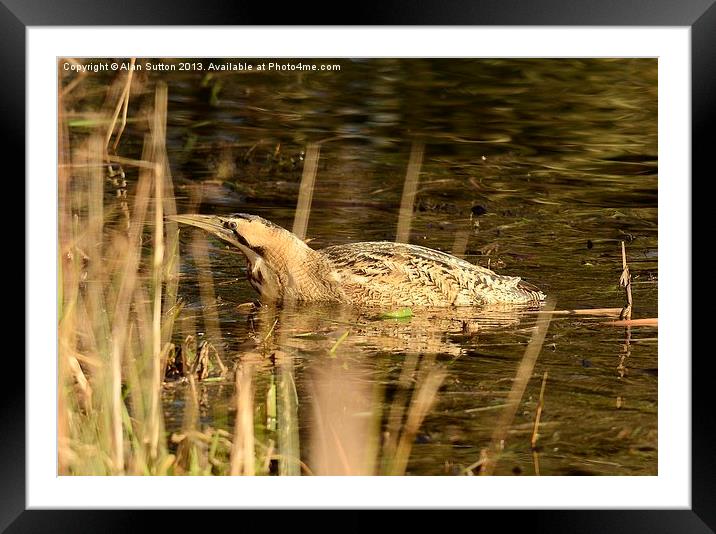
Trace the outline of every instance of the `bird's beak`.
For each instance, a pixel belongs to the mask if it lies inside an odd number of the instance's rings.
[[[167,216],[167,219],[180,223],[196,227],[206,231],[220,239],[229,243],[239,248],[243,248],[237,239],[236,234],[230,229],[225,227],[220,217],[212,215],[186,214],[181,215]]]

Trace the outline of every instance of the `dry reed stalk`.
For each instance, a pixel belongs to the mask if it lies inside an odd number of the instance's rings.
[[[434,402],[439,388],[448,373],[442,368],[434,369],[432,359],[428,365],[429,368],[415,388],[402,432],[398,444],[389,475],[404,475],[406,470],[412,446],[418,431]],[[423,363],[422,368],[427,367]]]
[[[621,246],[623,270],[620,280],[620,286],[625,288],[627,302],[620,314],[620,319],[630,320],[632,313],[632,303],[631,277],[626,258],[625,246],[624,241],[621,241]]]
[[[129,330],[127,334],[126,348],[123,360],[123,378],[129,393],[127,397],[128,407],[123,407],[125,432],[128,436],[130,445],[126,469],[127,475],[141,475],[150,474],[151,470],[147,457],[147,441],[146,414],[145,383],[140,376],[140,371],[143,370],[144,352],[142,347],[140,329],[136,326],[139,321],[135,320],[129,324]],[[145,293],[135,292],[135,306],[138,299],[144,298],[145,308],[147,302]]]
[[[538,431],[544,404],[544,394],[546,386],[546,382],[548,375],[548,371],[544,371],[538,403],[535,415],[535,418],[531,440],[531,445],[533,456],[534,467],[536,476],[540,476],[539,459],[537,448],[537,442],[539,435]]]
[[[311,459],[309,463],[313,472],[317,475],[374,475],[377,436],[371,433],[372,421],[364,415],[373,411],[371,388],[371,383],[361,380],[360,371],[353,365],[346,369],[344,362],[330,360],[323,366],[313,370],[310,388],[314,418],[310,439]]]
[[[474,476],[474,470],[486,464],[488,460],[488,452],[486,448],[481,449],[479,459],[475,462],[469,465],[462,470],[463,474],[469,476]]]
[[[296,388],[293,355],[284,353],[280,360],[276,360],[277,374],[277,420],[279,461],[279,475],[292,476],[300,476],[300,449],[298,427],[298,401]]]
[[[153,287],[154,291],[152,321],[152,367],[150,390],[151,397],[150,402],[149,423],[150,429],[150,456],[154,461],[158,455],[158,450],[160,426],[159,422],[160,416],[160,395],[163,369],[161,368],[162,354],[162,316],[161,312],[162,298],[162,269],[164,248],[163,244],[162,203],[161,171],[158,165],[155,174],[155,236],[153,270]]]
[[[531,439],[531,448],[535,450],[538,437],[539,424],[544,403],[544,394],[546,385],[546,381],[548,376],[548,371],[545,371],[543,375],[542,383],[540,391],[538,403],[535,416],[535,421],[533,427],[533,431]]]
[[[456,233],[452,249],[451,250],[451,254],[459,258],[463,258],[464,257],[468,242],[470,233],[470,229],[461,229]]]
[[[298,312],[292,302],[286,302],[280,310],[272,306],[261,307],[257,319],[259,330],[266,330],[266,334],[257,332],[262,340],[264,354],[272,354],[272,377],[275,376],[275,402],[271,390],[267,399],[267,410],[269,417],[274,410],[276,418],[278,471],[278,475],[297,476],[301,474],[300,447],[298,428],[298,399],[295,381],[294,358],[293,354],[283,351],[287,338],[285,325],[290,323],[290,319]]]
[[[75,457],[71,447],[72,430],[71,425],[75,409],[92,410],[92,395],[91,388],[78,364],[76,356],[77,350],[79,323],[82,319],[78,311],[80,307],[79,297],[80,271],[79,259],[71,247],[60,243],[60,250],[68,251],[59,257],[59,288],[61,293],[59,297],[58,326],[58,474],[69,474],[71,465]],[[78,402],[74,402],[75,396],[68,393],[74,389],[73,381],[79,387],[81,397]]]
[[[123,106],[125,109],[123,116],[123,122],[116,138],[114,146],[114,149],[116,149],[120,137],[126,124],[126,117],[133,73],[135,58],[131,58],[131,67],[128,72],[124,87],[120,97],[117,103],[108,129],[105,136],[105,147],[104,151],[106,155],[108,146],[115,128],[119,114]]]
[[[176,459],[176,464],[183,467],[190,466],[196,454],[194,437],[198,432],[196,429],[199,422],[199,403],[196,386],[196,378],[191,374],[187,376],[188,386],[185,396],[185,409],[183,413],[182,430],[180,435],[173,434],[171,440],[180,442],[177,448]]]
[[[222,339],[218,312],[216,308],[216,303],[213,278],[211,274],[211,269],[208,252],[208,244],[204,233],[200,230],[195,230],[193,234],[193,238],[190,245],[191,253],[197,266],[197,274],[200,291],[204,321],[208,339],[214,341],[215,339],[216,347],[219,358],[223,360],[223,351],[221,343]]]
[[[320,153],[320,145],[313,143],[307,145],[303,170],[294,220],[293,228],[292,232],[301,239],[305,239],[306,235],[308,221],[310,213]]]
[[[88,148],[88,161],[90,174],[89,179],[86,244],[85,249],[93,261],[89,262],[91,280],[101,280],[102,270],[102,262],[98,260],[102,257],[103,247],[104,207],[104,186],[105,176],[101,157],[102,151],[101,140],[100,136],[95,135],[90,138]]]
[[[58,474],[68,474],[71,463],[70,433],[70,402],[66,391],[71,379],[68,367],[67,355],[75,351],[76,347],[75,325],[79,273],[77,255],[71,253],[70,246],[72,239],[71,213],[69,203],[69,134],[65,118],[63,99],[63,93],[59,91],[60,82],[58,78],[58,237],[58,383],[57,413],[58,417]]]
[[[146,288],[142,284],[138,284],[135,290],[133,302],[134,322],[129,324],[136,329],[137,339],[137,347],[131,347],[128,343],[125,353],[125,358],[127,362],[131,359],[136,360],[139,355],[152,355],[153,340],[152,335],[152,316],[150,304],[151,300]],[[142,370],[146,369],[145,365],[142,357]],[[145,385],[143,385],[141,391],[145,392]],[[145,358],[149,363],[152,358]],[[145,378],[145,373],[142,373],[142,378]],[[133,352],[136,348],[137,352]]]
[[[165,144],[165,132],[167,101],[167,92],[166,85],[161,84],[156,88],[153,121],[154,127],[152,133],[152,159],[154,163],[154,236],[152,280],[153,293],[152,332],[152,373],[150,389],[149,431],[150,445],[150,458],[155,461],[158,456],[160,426],[160,397],[162,377],[164,370],[161,366],[163,349],[162,342],[162,301],[164,254],[164,162],[158,161],[158,147]],[[125,107],[128,103],[132,70],[130,70],[127,85]],[[124,126],[122,126],[118,135],[122,133]],[[126,106],[124,116],[126,124]],[[115,148],[118,141],[118,137],[115,143]]]
[[[113,150],[116,150],[127,123],[127,117],[132,80],[136,58],[131,58],[130,63],[130,68],[128,74],[126,85],[125,96],[123,104],[123,111],[121,124],[113,145]]]
[[[71,178],[69,171],[71,163],[70,151],[69,130],[66,119],[66,112],[64,108],[64,103],[63,94],[58,97],[58,177],[58,235],[59,255],[61,260],[64,259],[69,252],[68,248],[72,240],[71,211],[69,193],[69,185]],[[63,281],[67,284],[67,280]],[[61,288],[65,288],[64,284]]]
[[[658,318],[645,318],[641,319],[621,320],[614,321],[610,321],[602,323],[603,324],[613,326],[647,326],[658,327]]]
[[[509,428],[512,423],[531,376],[545,338],[551,319],[551,312],[555,307],[556,302],[552,299],[548,299],[544,308],[544,312],[537,316],[535,329],[526,349],[507,398],[507,406],[501,413],[492,435],[491,444],[487,454],[487,460],[482,464],[481,475],[492,475],[499,460]]]
[[[107,159],[108,163],[116,163],[120,165],[135,167],[140,168],[153,169],[155,164],[154,162],[141,160],[137,160],[120,156],[114,155],[109,155]]]
[[[166,231],[166,246],[164,256],[163,276],[165,283],[165,294],[162,314],[163,320],[163,333],[162,342],[163,346],[170,342],[177,311],[180,260],[179,253],[179,227],[178,223],[167,218],[164,223]],[[177,210],[172,177],[166,150],[166,125],[168,94],[166,84],[162,83],[157,86],[156,101],[156,107],[161,119],[154,122],[155,153],[156,164],[161,166],[163,179],[164,214],[169,217],[177,214]]]
[[[398,383],[399,390],[395,395],[389,410],[382,453],[383,463],[383,471],[390,472],[390,464],[394,459],[396,452],[405,410],[408,400],[407,395],[417,367],[418,361],[418,353],[408,353],[402,365]]]
[[[501,409],[509,405],[505,404],[499,404],[497,405],[493,405],[474,408],[467,409],[463,410],[465,414],[466,413],[476,413],[485,411],[489,411],[499,409]]]
[[[84,170],[88,173],[87,180],[87,212],[85,224],[76,228],[75,241],[80,243],[87,261],[87,292],[86,301],[91,318],[89,322],[98,353],[107,354],[106,340],[109,336],[109,322],[104,311],[107,307],[107,299],[108,293],[104,290],[109,283],[107,270],[103,260],[104,245],[103,241],[104,219],[106,215],[104,209],[104,184],[103,161],[102,156],[103,150],[101,137],[96,134],[90,137],[86,146],[77,151],[77,156],[86,166]]]
[[[338,339],[329,350],[329,355],[334,355],[339,346],[346,340],[350,333],[350,330],[346,330]]]
[[[421,142],[414,142],[411,148],[411,152],[407,169],[406,174],[399,213],[399,217],[396,234],[396,242],[406,243],[409,241],[412,222],[414,202],[417,190],[417,186],[424,153],[424,144]]]
[[[576,315],[618,317],[623,309],[624,308],[595,308],[591,309],[558,310],[549,311],[552,315]],[[547,313],[544,309],[539,311],[527,311],[526,314],[536,314]]]
[[[128,241],[120,276],[120,283],[114,312],[112,320],[112,344],[110,356],[111,391],[112,449],[112,458],[115,472],[119,474],[124,471],[124,448],[122,432],[121,385],[121,362],[124,351],[128,329],[130,304],[137,280],[140,257],[141,235],[144,225],[149,201],[152,178],[151,173],[144,171],[140,171]],[[149,148],[145,142],[145,152]]]
[[[193,339],[197,331],[197,316],[192,312],[191,314],[184,314],[179,317],[179,329],[180,338],[184,340]],[[198,209],[201,199],[201,191],[197,188],[192,188],[187,209],[189,213],[196,213]],[[182,360],[182,367],[184,370],[185,375],[188,368],[186,359],[186,355],[183,343],[181,352]],[[175,272],[177,287],[179,282],[178,259]],[[175,227],[177,233],[176,236],[178,240],[179,229],[177,223]],[[198,234],[195,233],[192,235],[197,238]],[[174,246],[179,246],[177,241]],[[168,235],[172,235],[168,229]]]
[[[108,451],[110,470],[113,474],[124,474],[124,443],[121,392],[121,352],[114,354],[110,348],[113,337],[110,333],[112,319],[105,312],[110,302],[107,298],[111,296],[105,289],[109,282],[109,272],[104,265],[104,200],[103,147],[100,134],[91,134],[85,143],[72,150],[72,167],[79,163],[77,191],[70,209],[78,212],[73,221],[73,254],[79,254],[83,260],[78,266],[80,275],[77,279],[78,286],[85,277],[84,291],[78,292],[77,311],[81,313],[82,322],[76,322],[76,332],[68,332],[70,336],[81,336],[84,332],[89,352],[94,352],[104,360],[104,365],[92,380],[97,385],[98,397],[98,413],[88,411],[86,421],[91,421],[96,417],[98,444],[101,451]],[[83,382],[77,373],[81,371],[78,365],[74,370],[74,378],[79,383]],[[84,207],[87,211],[81,216]],[[81,196],[86,190],[86,197]]]
[[[540,472],[539,455],[538,451],[535,449],[532,450],[533,464],[534,468],[535,476],[541,476]]]
[[[172,272],[171,258],[176,264],[176,250],[167,250],[164,243],[163,224],[164,212],[175,213],[165,148],[166,88],[160,84],[156,92],[154,116],[145,140],[131,218],[127,209],[127,231],[109,234],[104,227],[113,228],[114,210],[105,208],[104,195],[106,149],[117,124],[118,110],[124,109],[114,146],[118,145],[126,121],[131,83],[131,75],[111,85],[106,101],[115,109],[110,131],[103,130],[109,115],[97,115],[96,125],[103,131],[74,137],[70,145],[63,100],[69,91],[60,96],[58,103],[59,112],[58,167],[60,281],[58,334],[60,395],[58,405],[63,412],[58,430],[60,472],[79,474],[148,474],[166,471],[173,462],[161,440],[163,425],[160,406],[161,375],[166,358],[173,346],[169,343],[173,324],[165,324],[162,303],[173,307],[176,301],[163,294],[165,272]],[[147,271],[152,272],[149,287],[139,279],[142,262],[142,240],[150,207],[153,211],[153,248]],[[128,387],[126,406],[123,396],[124,385]]]
[[[66,85],[64,89],[60,89],[60,79],[58,76],[58,94],[61,99],[69,95],[74,88],[78,85],[86,78],[89,73],[89,70],[80,70],[73,80],[67,85]],[[59,65],[65,62],[68,62],[76,66],[81,65],[78,61],[72,58],[58,58],[58,65]],[[62,72],[61,71],[58,67],[58,72]]]
[[[255,445],[253,410],[254,406],[253,376],[254,367],[251,363],[241,365],[237,371],[235,380],[236,416],[233,442],[230,455],[230,475],[235,476],[240,475],[255,476]]]
[[[92,389],[91,385],[79,364],[79,363],[76,357],[69,355],[67,357],[67,364],[76,382],[76,385],[79,390],[81,397],[81,406],[88,412],[92,410]]]
[[[140,374],[141,366],[136,355],[141,355],[144,353],[141,344],[141,336],[140,321],[136,318],[130,323],[127,338],[126,348],[124,359],[125,380],[128,388],[131,393],[128,397],[133,419],[138,423],[135,427],[134,432],[138,434],[141,441],[145,444],[146,438],[144,435],[144,430],[139,423],[146,420],[146,413],[143,378]],[[135,308],[137,303],[143,296],[136,292],[135,295]],[[139,452],[142,456],[142,460],[145,461],[144,449],[140,448],[135,453]]]

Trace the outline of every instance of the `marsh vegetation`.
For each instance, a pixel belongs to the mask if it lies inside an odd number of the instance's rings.
[[[285,72],[126,71],[118,73],[60,69],[58,132],[58,455],[60,475],[319,475],[323,474],[430,475],[652,475],[657,473],[657,249],[657,60],[380,60],[331,60],[341,71]],[[449,252],[502,274],[523,276],[550,296],[547,307],[539,311],[498,308],[384,310],[369,314],[337,306],[261,306],[246,279],[244,256],[197,230],[179,227],[167,217],[179,213],[233,213],[255,213],[294,231],[315,248],[358,241],[401,240]],[[616,323],[626,302],[621,243],[628,261],[633,323]],[[78,64],[100,60],[66,60]]]

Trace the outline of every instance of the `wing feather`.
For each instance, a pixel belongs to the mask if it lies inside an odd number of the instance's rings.
[[[541,293],[532,289],[517,277],[499,275],[490,270],[473,264],[446,253],[415,245],[390,242],[364,242],[328,247],[320,251],[330,260],[341,277],[343,285],[350,291],[362,293],[365,300],[402,305],[444,303],[458,305],[470,305],[494,302],[532,302],[540,300]]]

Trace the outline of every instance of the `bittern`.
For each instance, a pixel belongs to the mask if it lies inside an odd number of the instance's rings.
[[[504,276],[446,253],[416,245],[391,242],[360,242],[314,250],[294,234],[259,216],[246,214],[218,215],[187,214],[170,217],[174,221],[200,228],[240,250],[248,258],[247,278],[264,303],[288,301],[307,302],[333,302],[370,307],[405,306],[471,306],[489,304],[538,304],[546,297],[540,290],[516,277]]]

